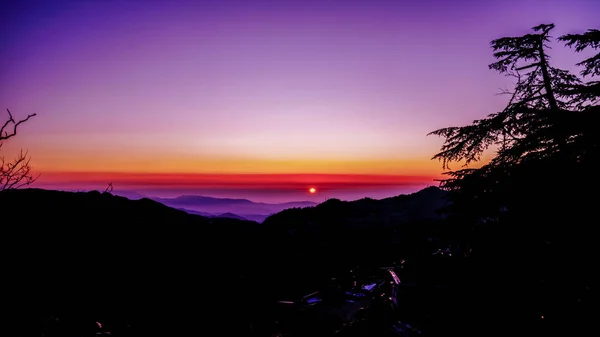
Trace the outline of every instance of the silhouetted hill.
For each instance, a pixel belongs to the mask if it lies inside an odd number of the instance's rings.
[[[377,200],[366,198],[354,201],[341,201],[337,199],[330,199],[314,207],[288,209],[268,217],[262,225],[283,228],[310,226],[327,225],[333,222],[352,227],[361,227],[392,226],[412,221],[437,220],[442,218],[438,211],[447,204],[446,197],[448,193],[436,187],[429,187],[415,193]]]
[[[222,198],[216,198],[203,196],[189,195],[183,195],[173,198],[152,198],[155,200],[161,202],[167,202],[172,204],[193,205],[236,205],[252,204],[251,200],[244,199]]]
[[[214,214],[203,212],[196,211],[183,208],[176,208],[190,214],[198,215],[209,218],[212,217],[214,217]]]
[[[437,188],[433,187],[408,195],[404,195],[378,200],[367,198],[355,201],[343,201],[332,199],[313,207],[288,209],[267,218],[262,225],[269,236],[276,255],[265,253],[261,258],[279,267],[270,277],[274,284],[284,283],[291,278],[301,279],[307,290],[317,285],[319,276],[327,275],[332,277],[338,273],[347,271],[357,264],[374,266],[380,263],[390,263],[404,256],[418,252],[430,252],[439,242],[432,243],[432,239],[446,237],[445,228],[441,225],[442,216],[436,211],[446,204],[447,193]]]
[[[257,223],[228,218],[206,218],[171,208],[150,199],[132,200],[98,192],[77,193],[34,189],[0,191],[3,272],[3,293],[2,302],[10,324],[1,328],[10,335],[40,335],[26,329],[38,329],[40,318],[58,315],[64,319],[92,322],[99,317],[109,317],[114,325],[118,317],[127,317],[127,322],[139,335],[149,333],[156,336],[159,332],[194,331],[192,322],[210,327],[226,321],[230,330],[248,329],[243,319],[229,320],[229,303],[245,298],[240,307],[252,302],[252,292],[244,295],[229,290],[240,286],[239,281],[249,272],[254,260],[252,253],[261,243]],[[72,336],[67,330],[58,335]],[[234,254],[242,250],[245,254]]]
[[[270,215],[256,214],[244,214],[239,216],[243,216],[246,219],[260,223],[261,223]]]
[[[428,189],[409,195],[379,200],[365,199],[349,202],[333,199],[313,207],[289,209],[269,217],[263,226],[251,221],[221,217],[204,217],[169,207],[149,199],[132,200],[99,192],[65,192],[34,189],[0,191],[1,220],[4,294],[2,300],[8,321],[2,328],[15,336],[39,336],[41,320],[56,316],[72,330],[61,330],[47,336],[93,336],[92,323],[98,320],[112,327],[113,332],[122,336],[181,335],[218,329],[237,335],[266,336],[276,301],[312,291],[337,274],[359,265],[368,268],[415,251],[429,249],[427,238],[439,234],[437,208],[442,205],[445,193],[437,189]]]
[[[229,213],[224,213],[216,216],[214,217],[223,218],[229,218],[243,220],[249,220],[245,218],[236,214],[228,212]]]
[[[142,194],[135,191],[125,190],[113,190],[111,193],[112,195],[119,196],[127,198],[131,200],[136,200],[144,198],[150,198],[146,195]]]
[[[257,214],[259,215],[250,214],[242,216],[229,212],[221,214],[217,214],[217,215],[205,212],[196,211],[183,208],[177,208],[190,214],[198,215],[209,218],[213,218],[217,217],[222,218],[232,218],[242,220],[247,220],[254,221],[260,223],[266,219],[267,215],[263,215]]]

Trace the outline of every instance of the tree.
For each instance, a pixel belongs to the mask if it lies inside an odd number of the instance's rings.
[[[543,24],[532,28],[533,32],[519,37],[507,37],[490,41],[496,61],[488,67],[515,79],[514,89],[505,92],[511,96],[504,109],[465,126],[444,128],[429,133],[446,139],[434,158],[440,160],[449,177],[441,181],[441,187],[452,192],[451,219],[464,230],[465,239],[473,248],[473,255],[482,261],[476,274],[485,274],[504,289],[506,297],[513,296],[520,306],[553,313],[562,320],[560,324],[585,331],[591,324],[585,313],[590,307],[580,303],[592,303],[588,290],[594,282],[593,267],[598,256],[594,222],[600,189],[596,175],[596,162],[599,155],[600,133],[597,129],[600,121],[599,81],[584,82],[584,77],[600,75],[600,53],[577,64],[583,67],[580,77],[551,65],[548,44],[554,24]],[[586,48],[598,49],[600,45],[600,32],[592,28],[585,33],[564,35],[558,38],[578,52]],[[483,152],[491,148],[496,150],[494,157],[479,168],[467,167],[479,160]],[[449,163],[464,163],[461,169],[450,171]],[[552,302],[543,302],[551,296]],[[511,281],[519,286],[510,287]]]
[[[588,48],[597,50],[600,49],[600,30],[596,29],[590,29],[582,34],[565,34],[557,39],[561,41],[565,41],[567,46],[572,47],[574,46],[576,52],[580,52]],[[580,74],[584,77],[591,76],[600,76],[600,53],[597,53],[596,55],[582,61],[576,65],[584,67]],[[597,103],[600,96],[600,81],[591,81],[586,84],[587,88],[581,90],[591,95],[587,98],[595,103]]]
[[[11,161],[5,161],[4,157],[0,157],[0,190],[14,189],[29,185],[35,181],[38,177],[33,175],[31,171],[30,160],[31,159],[26,151],[21,150],[15,159]],[[16,121],[10,111],[7,109],[8,115],[9,117],[0,128],[0,149],[3,144],[3,142],[17,135],[18,126],[26,122],[37,114],[29,114],[26,118]]]
[[[513,207],[526,196],[531,197],[529,192],[538,189],[554,175],[569,172],[573,174],[584,167],[578,164],[593,162],[598,142],[594,126],[598,121],[597,113],[592,113],[597,96],[592,93],[598,82],[586,83],[567,71],[551,66],[547,49],[553,24],[543,24],[532,28],[534,33],[518,37],[507,37],[490,41],[497,61],[488,67],[515,79],[514,90],[505,92],[511,96],[507,105],[502,111],[491,114],[466,126],[445,128],[434,131],[429,134],[445,137],[445,141],[440,150],[433,158],[442,161],[443,169],[448,169],[451,162],[463,162],[465,166],[478,161],[484,151],[491,147],[496,148],[496,154],[490,162],[477,169],[467,168],[447,172],[450,178],[441,181],[441,187],[456,192],[456,208],[467,207],[462,210],[478,219],[491,216],[496,217],[507,208]],[[591,30],[585,35],[569,35],[560,38],[576,43],[579,51],[583,45],[599,46],[591,36],[597,39],[598,30]],[[586,67],[584,74],[597,74],[599,56],[580,63]]]

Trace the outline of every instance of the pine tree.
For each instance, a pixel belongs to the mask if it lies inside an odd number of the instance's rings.
[[[507,37],[490,41],[497,61],[488,67],[516,80],[514,89],[506,93],[511,95],[508,104],[502,111],[491,114],[466,126],[444,128],[429,133],[446,138],[442,148],[433,158],[442,161],[443,169],[449,169],[449,164],[459,162],[467,166],[480,160],[482,153],[490,148],[496,148],[496,155],[487,163],[478,169],[466,168],[447,172],[449,178],[441,181],[442,187],[455,192],[455,209],[474,219],[496,217],[508,208],[517,207],[517,203],[526,196],[530,198],[535,190],[547,195],[542,185],[557,175],[575,174],[573,164],[589,161],[596,141],[592,127],[597,117],[589,112],[592,100],[589,91],[596,83],[583,83],[581,79],[565,70],[554,67],[549,63],[548,44],[554,24],[543,24],[532,28],[533,33],[518,37]],[[580,63],[586,65],[586,73],[594,74],[595,60]],[[570,36],[573,41],[589,41]],[[562,179],[567,186],[570,179]]]
[[[581,106],[581,108],[591,108],[595,107],[597,110],[597,105],[600,100],[600,81],[590,81],[582,85],[576,86],[571,88],[567,88],[568,92]],[[575,52],[580,52],[586,49],[600,49],[600,30],[596,29],[590,29],[582,34],[567,34],[558,38],[559,41],[565,41],[568,47],[575,47]],[[576,65],[583,67],[583,69],[580,73],[582,77],[589,77],[600,76],[600,52],[595,55],[580,62]]]
[[[585,332],[592,327],[590,287],[598,282],[593,268],[597,260],[595,228],[600,189],[595,165],[599,156],[600,131],[599,82],[583,80],[600,74],[600,53],[577,64],[583,67],[581,78],[551,65],[547,47],[554,24],[534,26],[532,34],[496,39],[491,42],[496,60],[489,68],[516,79],[507,107],[467,126],[443,128],[429,133],[446,138],[440,150],[433,158],[442,161],[443,168],[449,170],[449,164],[459,162],[468,167],[448,172],[449,178],[442,181],[440,186],[452,192],[451,220],[463,230],[464,239],[473,249],[473,256],[480,259],[476,275],[488,275],[484,282],[498,282],[498,289],[504,289],[502,296],[517,301],[525,316],[544,311],[548,317],[556,317],[552,324],[570,329],[569,334],[574,335]],[[579,51],[588,48],[599,49],[600,32],[592,28],[583,34],[563,35],[559,39]],[[479,161],[483,152],[489,148],[496,149],[495,156],[479,168],[468,168],[470,164]],[[512,276],[506,276],[509,269]]]

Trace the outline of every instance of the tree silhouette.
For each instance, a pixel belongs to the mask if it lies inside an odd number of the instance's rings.
[[[569,34],[559,37],[558,40],[565,41],[567,46],[574,47],[576,52],[580,52],[587,48],[594,49],[600,49],[600,30],[596,29],[590,29],[582,34]],[[585,102],[591,102],[591,104],[597,104],[600,99],[600,81],[591,81],[581,85],[570,88],[570,92],[578,101]],[[577,65],[584,68],[580,73],[582,77],[595,76],[600,76],[600,53],[597,54],[578,63]]]
[[[600,30],[596,29],[590,29],[582,34],[567,34],[558,38],[559,41],[566,41],[566,45],[570,47],[574,46],[576,51],[579,52],[587,48],[600,49]],[[582,76],[600,76],[600,52],[594,56],[587,59],[577,64],[579,66],[583,66],[584,68],[581,73]],[[596,80],[594,84],[599,83]]]
[[[11,161],[5,161],[4,157],[0,157],[0,190],[15,189],[32,183],[38,178],[31,173],[30,159],[31,159],[26,151],[21,150],[15,159]],[[16,121],[10,111],[7,109],[9,117],[0,128],[0,149],[2,146],[4,141],[16,136],[19,125],[28,121],[28,120],[36,115],[35,113],[29,115],[24,119]]]
[[[547,49],[553,24],[543,24],[532,28],[533,33],[518,37],[507,37],[490,41],[497,61],[488,67],[515,79],[514,90],[505,92],[511,96],[504,110],[489,115],[466,126],[441,128],[429,134],[444,137],[445,141],[440,150],[433,158],[442,161],[443,169],[448,169],[451,162],[464,162],[465,166],[479,161],[483,152],[490,148],[496,148],[496,154],[489,162],[477,169],[467,167],[446,173],[450,177],[441,181],[441,187],[457,192],[457,209],[464,200],[474,217],[497,216],[514,202],[515,194],[538,187],[534,182],[548,181],[552,175],[566,173],[573,165],[593,160],[597,142],[593,126],[598,120],[597,114],[591,112],[598,107],[593,105],[598,96],[593,94],[598,82],[587,83],[565,70],[551,66]],[[586,46],[597,47],[598,30],[591,30],[585,35],[569,35],[560,38],[575,44],[579,50]],[[583,74],[596,74],[599,55],[579,63],[586,67]]]
[[[583,334],[592,328],[593,321],[590,317],[592,298],[588,289],[598,282],[592,269],[598,257],[594,223],[600,186],[596,177],[596,166],[600,137],[597,128],[600,122],[599,87],[598,81],[583,82],[583,77],[599,75],[600,58],[598,54],[579,63],[583,68],[580,77],[551,65],[547,47],[554,24],[543,24],[532,28],[534,32],[518,37],[507,37],[490,41],[497,61],[488,67],[516,80],[505,109],[465,126],[444,128],[429,133],[446,138],[444,143],[433,159],[441,160],[444,170],[451,163],[462,162],[465,167],[447,173],[449,177],[440,182],[441,187],[451,191],[450,220],[462,234],[462,242],[472,248],[473,256],[479,263],[470,276],[479,280],[477,284],[494,284],[499,295],[498,300],[513,304],[518,302],[520,315],[526,320],[540,312],[548,314],[546,322],[554,327],[562,326],[573,335]],[[600,38],[598,30],[592,29],[583,34],[563,35],[559,39],[578,51],[588,48],[598,49]],[[479,161],[483,152],[488,149],[495,149],[495,156],[479,168],[470,168],[470,164]]]

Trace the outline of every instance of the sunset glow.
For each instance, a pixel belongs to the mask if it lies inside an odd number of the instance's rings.
[[[3,312],[2,336],[111,337],[212,335],[322,337],[426,336],[545,335],[553,331],[585,336],[597,328],[596,278],[592,275],[599,244],[593,220],[598,217],[596,166],[600,144],[600,0],[0,0],[0,231],[3,237]]]
[[[101,189],[110,181],[118,188],[223,193],[238,189],[256,200],[264,197],[261,193],[279,193],[283,201],[319,182],[319,196],[350,198],[393,195],[436,184],[442,173],[441,164],[430,160],[443,141],[425,134],[440,127],[465,124],[503,107],[507,97],[494,95],[512,81],[486,69],[492,58],[488,41],[501,35],[521,34],[538,22],[555,22],[558,35],[598,24],[591,0],[550,0],[546,7],[533,0],[484,2],[427,0],[418,2],[390,1],[255,1],[122,1],[15,1],[3,10],[2,31],[7,31],[0,54],[0,114],[7,106],[17,118],[36,112],[36,117],[20,127],[19,136],[4,144],[1,155],[9,158],[22,148],[29,150],[34,170],[42,175],[32,188]],[[552,50],[552,62],[571,70],[582,57],[564,49]]]

